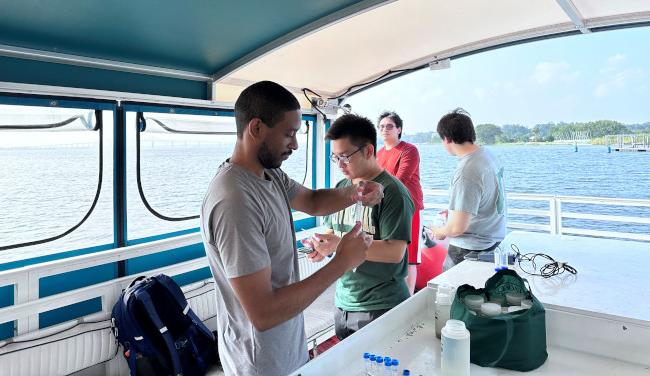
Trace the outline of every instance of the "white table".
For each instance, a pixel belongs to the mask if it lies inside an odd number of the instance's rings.
[[[549,358],[543,366],[529,373],[537,375],[650,375],[650,318],[648,314],[648,304],[637,302],[624,294],[642,294],[643,285],[648,279],[641,271],[644,265],[623,265],[621,260],[650,260],[650,245],[643,243],[570,237],[558,237],[534,233],[512,232],[504,242],[504,247],[513,242],[523,251],[544,251],[555,258],[567,261],[578,269],[578,278],[568,283],[549,283],[535,277],[530,279],[533,291],[547,308],[547,337]],[[363,351],[395,357],[415,375],[440,375],[440,344],[433,331],[432,302],[436,290],[428,287],[295,372],[294,375],[364,375]],[[480,288],[493,273],[492,264],[466,261],[432,280],[429,284],[450,283],[456,285],[468,283]],[[471,364],[472,375],[513,375],[521,373],[501,369],[481,367]],[[618,250],[618,263],[608,263],[608,253]],[[605,290],[598,294],[592,292]]]
[[[546,234],[516,231],[510,233],[502,243],[503,249],[511,249],[510,244],[515,244],[522,253],[541,252],[552,256],[555,260],[567,262],[578,271],[577,275],[564,274],[548,278],[527,275],[515,266],[518,273],[528,280],[536,297],[548,307],[561,308],[570,311],[585,311],[645,321],[650,321],[650,243],[570,236],[557,236]],[[471,262],[465,261],[432,281],[436,283],[447,283],[457,286],[467,283],[480,288],[494,272],[493,264],[484,262]]]

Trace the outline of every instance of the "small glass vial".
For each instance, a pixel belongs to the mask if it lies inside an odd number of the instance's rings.
[[[399,361],[396,359],[392,359],[391,364],[391,376],[400,376],[398,375],[398,371]]]
[[[370,354],[369,359],[369,374],[374,374],[375,367],[375,363],[376,355],[372,354]]]
[[[391,359],[388,357],[384,359],[384,370],[383,375],[387,376],[391,376]]]
[[[374,374],[378,376],[379,375],[381,374],[383,367],[383,357],[378,355],[375,359],[376,364],[375,365],[375,372]]]
[[[363,355],[364,362],[366,375],[370,373],[370,354],[367,352],[366,351]]]

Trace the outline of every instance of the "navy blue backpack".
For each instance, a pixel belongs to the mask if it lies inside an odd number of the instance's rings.
[[[218,360],[217,346],[213,333],[209,330],[192,310],[187,302],[181,289],[170,277],[162,274],[147,278],[142,276],[135,279],[122,293],[112,310],[113,333],[123,348],[123,353],[128,363],[131,375],[204,375],[210,366]]]

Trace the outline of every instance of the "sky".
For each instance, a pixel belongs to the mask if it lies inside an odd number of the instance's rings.
[[[606,119],[619,121],[626,124],[650,122],[649,102],[650,93],[650,27],[617,30],[550,39],[508,47],[453,60],[449,69],[439,70],[424,69],[382,84],[352,96],[347,100],[354,112],[369,117],[373,122],[382,110],[394,110],[404,119],[404,134],[433,131],[440,117],[454,108],[461,107],[468,111],[475,123],[518,124],[530,127],[540,123],[557,122],[580,122]]]

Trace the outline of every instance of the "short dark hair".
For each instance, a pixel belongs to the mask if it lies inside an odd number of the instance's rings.
[[[456,108],[456,109],[442,117],[439,121],[437,127],[437,132],[442,140],[447,139],[456,144],[462,144],[466,142],[474,143],[476,139],[476,135],[472,120],[471,119],[468,112],[461,108]]]
[[[395,124],[397,128],[402,129],[403,125],[403,122],[401,118],[396,112],[392,111],[385,111],[380,114],[377,122],[377,126],[378,126],[382,119],[387,118],[391,119]],[[399,136],[398,134],[398,139],[401,139],[402,132],[400,132]]]
[[[336,140],[344,138],[349,138],[350,142],[359,148],[369,144],[373,145],[374,151],[376,154],[377,134],[374,124],[367,118],[362,116],[351,114],[347,114],[338,118],[329,129],[325,137],[326,140]]]
[[[282,86],[274,82],[268,81],[261,81],[247,87],[241,93],[235,103],[235,117],[237,129],[237,137],[241,138],[248,123],[254,118],[258,118],[264,122],[268,127],[272,127],[283,119],[285,112],[292,111],[300,109],[300,104],[294,95]]]

